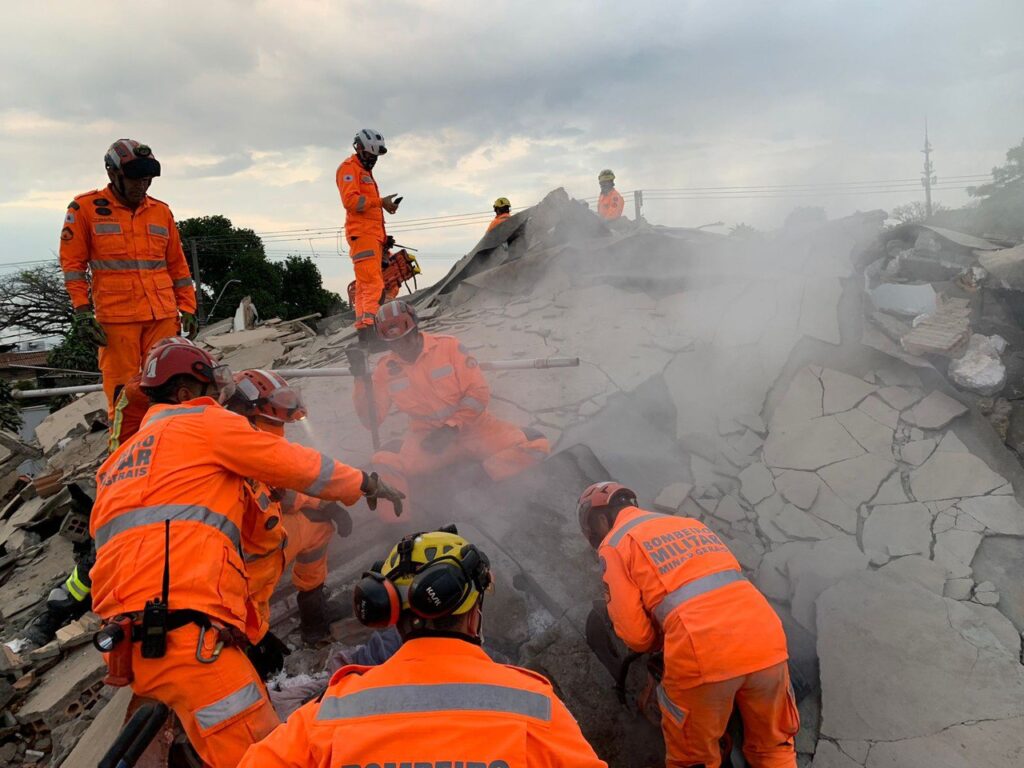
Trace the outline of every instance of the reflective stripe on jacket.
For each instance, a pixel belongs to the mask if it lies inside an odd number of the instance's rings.
[[[346,214],[345,233],[347,238],[362,238],[383,242],[386,237],[381,199],[378,188],[371,171],[365,169],[360,162],[357,155],[353,154],[338,166],[336,174],[336,182]],[[356,259],[356,253],[351,253],[352,258]]]
[[[667,679],[681,688],[728,679],[772,666],[788,658],[786,639],[778,616],[764,597],[743,575],[739,564],[718,535],[697,519],[647,512],[635,507],[623,508],[599,549],[607,592],[609,614],[619,637],[635,651],[652,650],[663,636]]]
[[[476,360],[455,337],[423,333],[423,348],[418,358],[411,364],[393,353],[381,358],[372,375],[378,422],[382,422],[393,404],[398,411],[409,415],[413,428],[426,429],[447,425],[459,428],[471,422],[485,412],[490,399],[490,390]],[[354,391],[355,408],[365,426],[370,423],[363,379],[356,379]]]
[[[179,310],[195,314],[196,310],[196,295],[173,216],[165,203],[149,196],[134,211],[118,201],[112,189],[108,187],[77,196],[68,207],[60,239],[60,260],[67,291],[75,308],[92,304],[98,320],[105,323],[134,322],[176,317]]]
[[[160,596],[164,563],[165,521],[170,521],[170,610],[189,609],[200,611],[245,631],[252,627],[252,609],[243,554],[243,532],[268,520],[251,521],[258,507],[248,503],[244,477],[276,486],[293,488],[351,504],[359,498],[364,474],[322,454],[253,428],[245,418],[226,410],[206,396],[177,405],[156,405],[150,408],[139,432],[106,460],[97,473],[97,496],[89,526],[97,548],[97,561],[92,571],[95,611],[103,617],[143,610],[146,602]]]
[[[141,372],[132,378],[122,387],[114,406],[114,413],[108,441],[108,450],[111,454],[122,444],[138,432],[141,422],[149,408],[150,404],[149,398],[140,390]]]
[[[267,738],[250,748],[238,768],[395,765],[430,766],[571,766],[575,768],[598,768],[604,765],[584,738],[575,720],[542,676],[527,670],[495,663],[477,646],[459,639],[425,637],[407,641],[388,661],[376,667],[346,666],[336,673],[322,698],[303,706]]]

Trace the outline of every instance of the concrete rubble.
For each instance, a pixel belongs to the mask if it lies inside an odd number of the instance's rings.
[[[1024,629],[1024,511],[1020,504],[1024,471],[979,410],[977,392],[957,390],[945,376],[955,344],[936,351],[919,343],[928,312],[967,322],[964,352],[972,333],[1007,338],[1006,362],[1020,341],[976,307],[996,269],[968,294],[955,277],[1000,250],[984,241],[933,228],[883,229],[884,212],[865,213],[750,243],[697,231],[637,225],[611,231],[582,205],[558,190],[481,241],[442,281],[412,296],[429,332],[456,335],[480,360],[578,355],[578,369],[490,372],[493,412],[549,436],[554,453],[543,466],[493,486],[447,478],[410,530],[453,520],[492,557],[498,584],[488,615],[488,644],[506,659],[548,673],[600,754],[613,766],[646,766],[662,761],[656,729],[617,702],[610,677],[584,643],[583,628],[591,601],[602,597],[599,565],[576,526],[574,498],[588,483],[612,477],[637,491],[641,506],[701,518],[726,540],[755,584],[772,600],[789,633],[792,669],[805,725],[799,739],[801,765],[850,768],[915,765],[1019,766],[1019,727],[1024,718],[1024,682],[1019,632]],[[341,366],[353,329],[324,323],[320,334],[284,341],[290,334],[262,328],[204,339],[233,365]],[[300,382],[311,416],[288,435],[351,464],[366,465],[371,441],[351,410],[352,380],[315,378]],[[14,637],[72,555],[44,524],[38,550],[26,549],[5,573],[34,573],[36,597],[0,591],[0,612],[13,600],[20,621],[3,624],[4,638]],[[375,516],[359,504],[352,538],[332,542],[329,587],[343,589],[404,530],[379,528]],[[70,632],[69,647],[34,667],[23,657],[6,677],[12,684],[30,673],[42,680],[83,660]],[[91,670],[79,668],[75,691],[46,693],[53,711],[32,720],[55,732],[63,703],[91,697]],[[299,650],[289,658],[288,676],[322,680],[327,655]],[[286,579],[274,599],[274,622],[285,637],[296,627],[293,591]],[[107,737],[118,717],[102,691],[81,722],[100,711]],[[5,739],[23,755],[42,738],[20,726]],[[345,648],[364,642],[368,633],[345,622],[337,634]],[[402,435],[402,420],[390,418],[381,431],[383,441]],[[81,433],[46,457],[52,462],[87,438]],[[7,705],[19,719],[32,691]],[[35,557],[56,563],[53,568],[30,572]],[[916,282],[914,304],[896,287]]]

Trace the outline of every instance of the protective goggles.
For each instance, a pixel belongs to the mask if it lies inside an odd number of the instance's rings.
[[[275,390],[267,395],[263,395],[255,384],[247,378],[242,378],[236,385],[236,392],[245,402],[251,412],[258,412],[260,416],[276,423],[288,423],[300,420],[307,417],[307,411],[300,393],[296,389],[289,387]]]

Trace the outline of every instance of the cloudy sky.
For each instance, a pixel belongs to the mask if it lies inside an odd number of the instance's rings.
[[[217,213],[260,232],[338,227],[343,219],[333,177],[357,127],[380,129],[392,150],[376,167],[382,191],[406,196],[397,221],[485,211],[499,194],[524,207],[559,185],[580,198],[596,195],[596,171],[613,167],[621,190],[684,189],[647,196],[644,213],[652,222],[692,226],[718,221],[772,227],[796,205],[823,205],[832,216],[918,200],[924,120],[928,117],[942,202],[959,206],[969,176],[988,173],[1024,135],[1024,1],[935,2],[931,0],[776,0],[644,0],[489,3],[421,0],[362,2],[175,2],[26,3],[8,6],[0,40],[0,266],[52,258],[65,206],[73,195],[106,183],[101,157],[111,140],[125,135],[151,144],[165,169],[150,191],[170,204],[178,218]],[[431,278],[476,242],[485,224],[455,226],[408,225],[398,240],[422,248]],[[274,257],[290,252],[317,255],[328,285],[339,290],[351,279],[350,263],[331,235],[268,244]]]

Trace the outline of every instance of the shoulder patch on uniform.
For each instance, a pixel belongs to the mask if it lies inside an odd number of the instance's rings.
[[[108,216],[112,215],[112,209],[105,207],[97,207],[95,212],[101,216]]]
[[[465,362],[466,367],[472,369],[477,368],[479,364],[475,358],[471,356],[467,355]]]
[[[397,361],[392,359],[387,361],[386,365],[387,371],[390,375],[398,375],[402,370],[401,364]]]
[[[67,205],[68,209],[76,210],[80,210],[80,205],[77,201],[73,200]]]
[[[75,214],[69,210],[66,214],[65,219],[65,223],[68,224],[75,223]]]
[[[525,668],[512,665],[503,665],[507,668],[515,671],[544,684],[547,688],[551,689],[552,685],[549,679],[544,675],[538,672]]]
[[[61,232],[60,239],[65,242],[72,240],[74,237],[74,233],[68,226],[63,227]]]
[[[93,206],[108,206],[110,201],[105,198],[99,197],[101,198],[96,198],[92,200]]]

